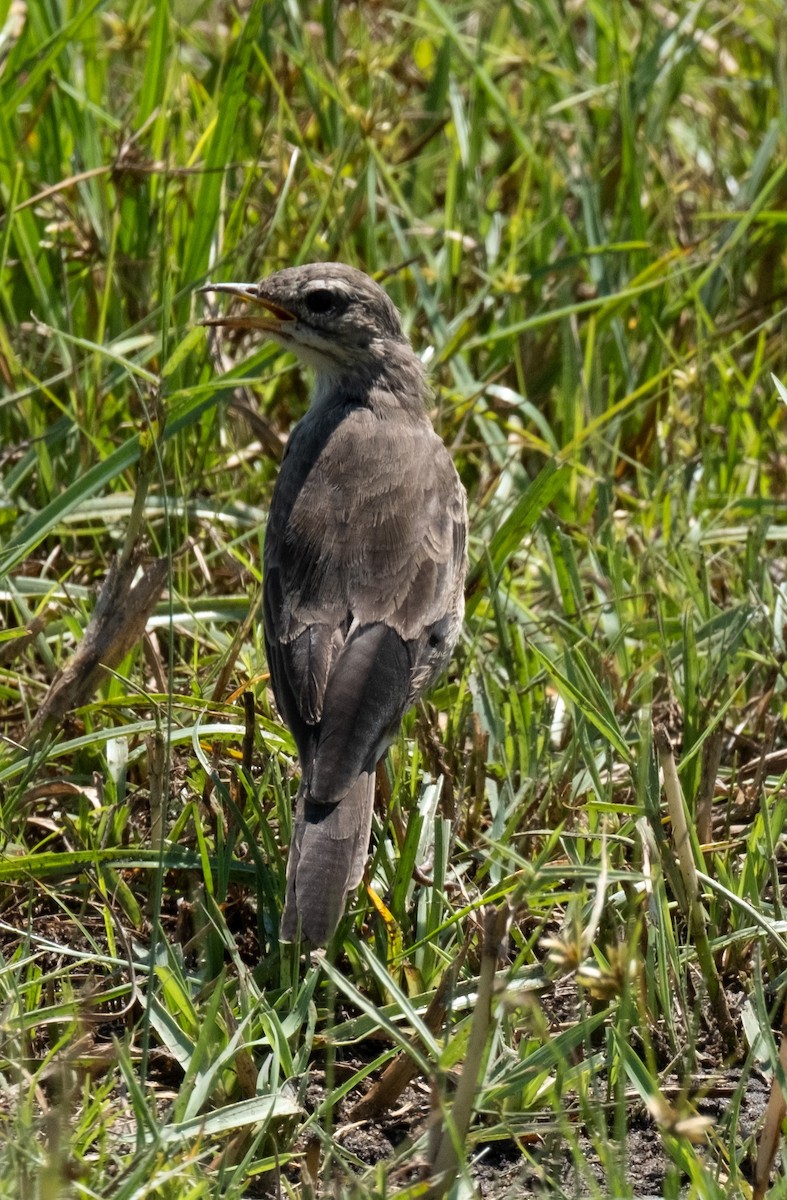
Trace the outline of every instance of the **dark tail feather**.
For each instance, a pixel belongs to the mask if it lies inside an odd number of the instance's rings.
[[[318,946],[324,946],[330,940],[343,914],[348,894],[360,883],[367,858],[374,796],[375,773],[362,774],[343,799],[317,820],[307,820],[304,815],[304,797],[299,795],[296,808],[293,835],[288,864],[286,901],[281,923],[281,937],[290,942],[297,937],[299,920],[302,935]]]

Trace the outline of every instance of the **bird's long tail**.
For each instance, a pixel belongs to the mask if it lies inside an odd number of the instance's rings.
[[[319,809],[316,820],[310,819],[302,789],[297,800],[292,841],[288,859],[286,900],[281,925],[281,937],[289,942],[297,937],[299,920],[301,934],[318,946],[325,946],[332,936],[344,911],[347,896],[361,881],[368,853],[375,784],[375,773],[363,772],[339,804]]]

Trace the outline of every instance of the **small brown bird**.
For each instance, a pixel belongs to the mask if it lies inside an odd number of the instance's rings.
[[[421,364],[404,335],[397,310],[385,292],[362,271],[331,262],[284,269],[255,284],[209,284],[203,289],[235,294],[266,312],[213,318],[204,323],[262,331],[314,369],[316,380],[311,406],[291,434],[273,494],[264,546],[264,632],[273,689],[279,710],[293,733],[302,769],[287,876],[287,893],[281,928],[283,939],[294,940],[299,929],[315,944],[324,945],[334,933],[350,891],[360,883],[369,847],[376,766],[393,739],[404,714],[445,668],[461,627],[466,566],[467,515],[465,494],[449,454],[425,414],[427,391]]]

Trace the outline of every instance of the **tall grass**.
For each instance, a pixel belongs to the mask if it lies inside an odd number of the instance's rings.
[[[246,1196],[264,1193],[396,1196],[478,1194],[485,1161],[502,1156],[493,1187],[570,1196],[746,1196],[753,1168],[754,1080],[775,1070],[787,958],[784,902],[786,417],[771,375],[786,380],[787,43],[781,5],[562,3],[340,5],[254,0],[246,4],[0,3],[0,909],[0,1196]],[[402,730],[382,777],[370,878],[378,904],[359,893],[335,958],[306,962],[278,939],[295,751],[271,704],[258,622],[261,535],[283,437],[308,403],[308,379],[274,347],[242,339],[210,347],[196,290],[207,279],[246,279],[314,258],[349,261],[382,279],[432,374],[433,415],[469,490],[472,529],[466,629],[451,672]],[[140,642],[52,738],[30,743],[26,732],[52,680],[78,645],[132,512],[142,464],[153,469],[142,518],[150,554],[169,557],[168,589]],[[398,1054],[414,1061],[399,1143],[388,1117],[355,1128],[351,1109]],[[677,848],[652,743],[654,721],[675,749],[687,840]],[[480,932],[492,909],[512,916],[495,974]],[[247,691],[257,708],[253,761],[243,760]],[[417,1182],[417,1162],[450,1162],[450,1180]],[[729,1037],[707,999],[718,984],[732,1014]]]

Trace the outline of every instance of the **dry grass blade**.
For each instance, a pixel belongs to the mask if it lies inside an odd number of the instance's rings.
[[[759,1139],[752,1192],[752,1200],[764,1200],[770,1181],[772,1168],[780,1145],[783,1119],[787,1110],[787,1102],[785,1098],[783,1080],[779,1078],[778,1072],[774,1072],[764,1120]],[[783,1074],[787,1077],[787,1004],[783,1011],[780,1045],[779,1044],[779,1059]]]
[[[738,1037],[709,942],[706,916],[701,899],[699,882],[683,796],[668,733],[663,725],[655,724],[654,729],[654,742],[663,776],[663,783],[673,834],[673,841],[685,890],[685,911],[707,988],[709,998],[719,1030],[728,1052],[734,1054],[738,1052]]]
[[[11,640],[0,645],[0,666],[6,666],[26,652],[31,643],[44,632],[48,624],[56,617],[57,610],[55,606],[48,606],[46,610],[30,620],[22,632]]]
[[[113,560],[83,638],[73,656],[56,677],[28,729],[27,738],[31,744],[55,728],[67,711],[85,703],[93,696],[106,672],[115,667],[141,638],[168,576],[170,560],[163,556],[142,568],[145,552],[140,548],[130,556]],[[135,576],[141,568],[140,577],[134,582]]]
[[[349,1117],[351,1121],[371,1120],[390,1108],[400,1096],[406,1087],[418,1073],[418,1065],[412,1055],[402,1051],[387,1068],[362,1099],[350,1110]],[[424,1025],[436,1036],[444,1022],[450,997],[466,957],[470,942],[468,935],[457,957],[445,973],[423,1017]],[[421,1046],[421,1040],[415,1035],[412,1045]]]
[[[497,965],[511,921],[511,912],[507,905],[486,908],[483,913],[481,964],[477,996],[468,1044],[455,1096],[438,1137],[434,1139],[435,1146],[430,1165],[433,1182],[427,1195],[433,1200],[446,1195],[454,1180],[470,1122],[492,1018],[492,1003]]]

